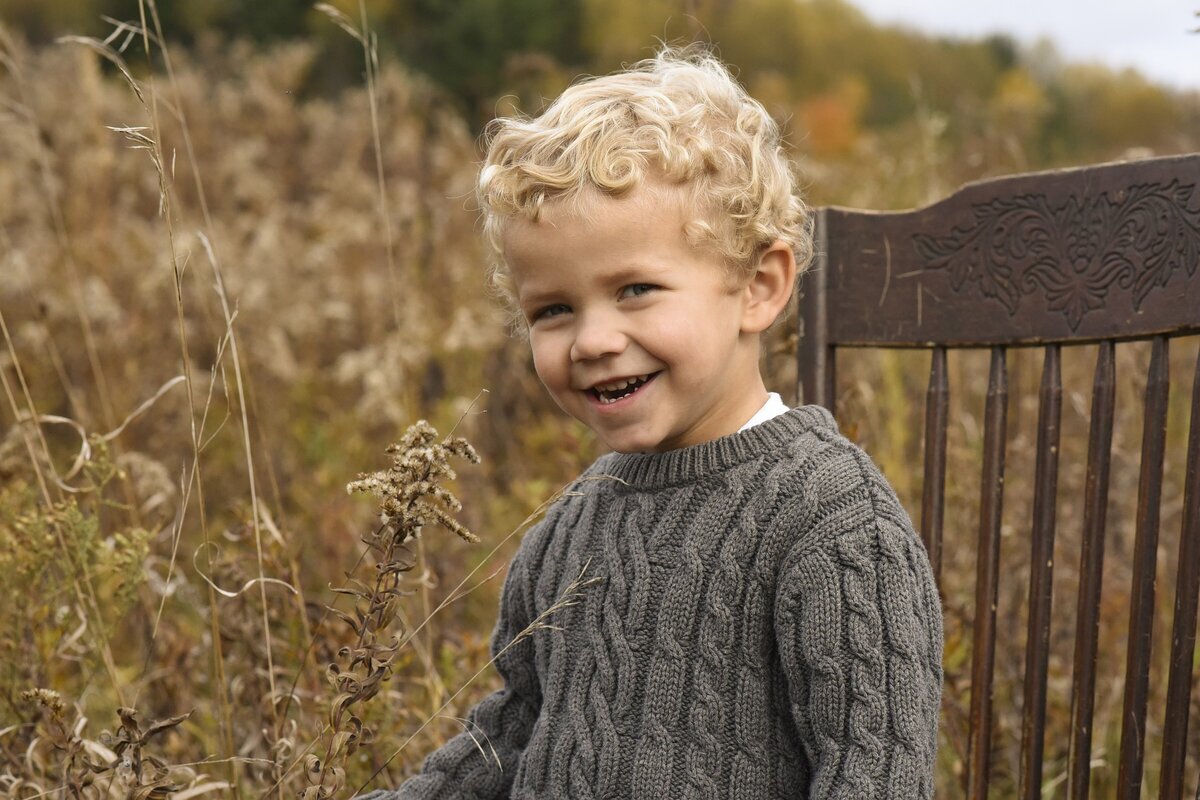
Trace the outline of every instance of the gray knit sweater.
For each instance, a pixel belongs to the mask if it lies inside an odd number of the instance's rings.
[[[942,623],[939,600],[925,551],[895,495],[869,457],[841,435],[827,410],[808,405],[719,440],[662,454],[610,454],[599,459],[525,536],[506,578],[492,649],[498,652],[550,606],[581,573],[601,580],[584,589],[578,603],[558,612],[496,659],[505,687],[480,703],[470,714],[470,728],[428,757],[421,772],[395,792],[372,792],[370,800],[463,798],[673,800],[677,798],[904,798],[932,798],[941,681]]]

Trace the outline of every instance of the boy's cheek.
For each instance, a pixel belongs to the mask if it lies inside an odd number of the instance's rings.
[[[569,377],[563,368],[554,364],[553,360],[544,353],[540,354],[535,348],[533,352],[534,370],[539,380],[559,405],[563,404],[564,394],[570,393]]]

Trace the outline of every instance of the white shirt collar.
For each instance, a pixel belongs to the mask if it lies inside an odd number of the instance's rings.
[[[774,392],[768,394],[768,399],[755,415],[738,430],[740,432],[780,415],[786,413],[789,409],[783,402],[779,394]]]

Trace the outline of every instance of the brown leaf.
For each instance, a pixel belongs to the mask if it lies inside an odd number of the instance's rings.
[[[146,742],[152,737],[170,728],[178,725],[192,715],[192,709],[184,714],[152,722],[141,738],[142,742]]]
[[[137,720],[138,711],[135,708],[121,707],[116,710],[124,727],[136,735],[140,733],[140,726]]]

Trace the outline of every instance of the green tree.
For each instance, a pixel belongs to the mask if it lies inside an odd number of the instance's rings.
[[[583,57],[579,43],[582,10],[580,0],[399,0],[393,19],[385,31],[397,44],[401,58],[411,66],[430,75],[453,93],[476,124],[493,116],[492,101],[505,87],[507,78],[519,67],[521,57],[533,53],[545,54],[559,64],[582,65]]]

